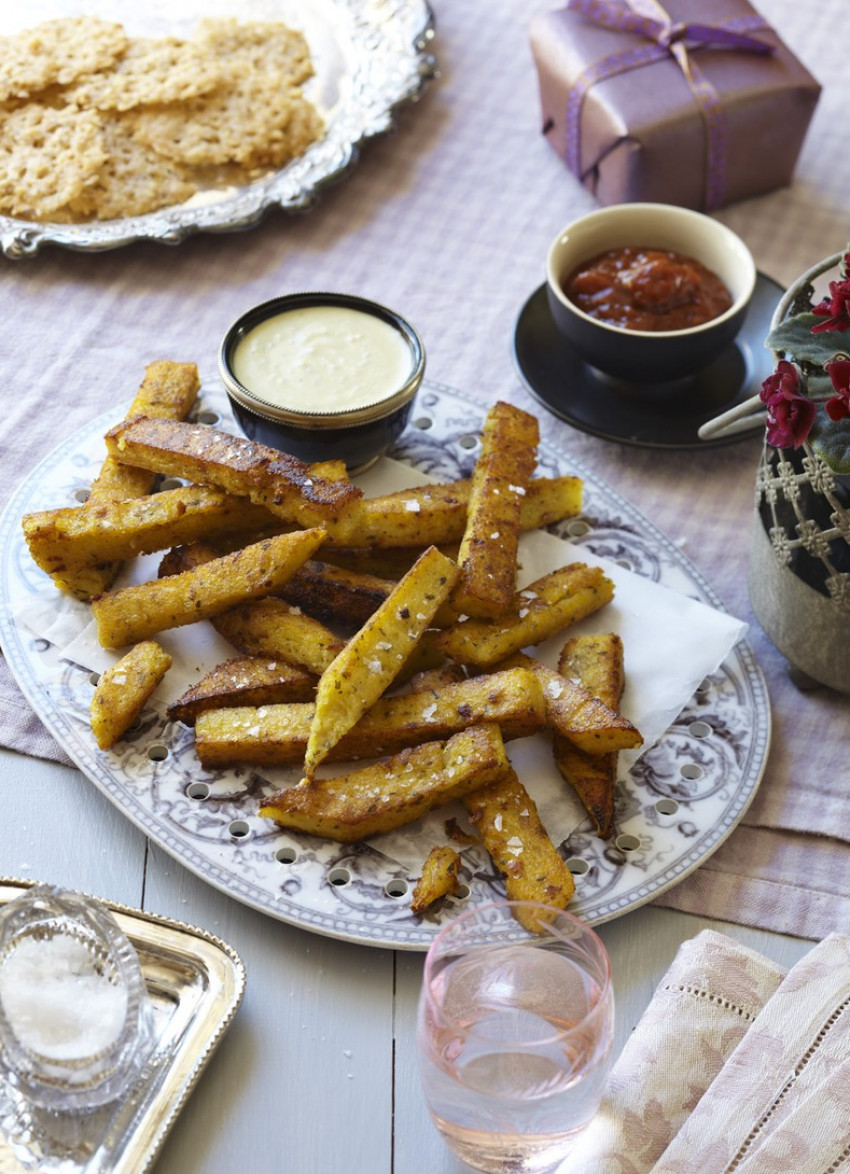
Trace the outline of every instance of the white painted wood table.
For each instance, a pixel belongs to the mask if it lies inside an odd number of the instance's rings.
[[[250,909],[205,884],[151,843],[76,770],[2,750],[0,754],[0,804],[5,816],[0,849],[0,874],[62,885],[202,927],[226,940],[244,959],[248,977],[244,1003],[164,1145],[155,1168],[157,1174],[279,1174],[327,1174],[344,1171],[362,1174],[459,1174],[467,1168],[454,1159],[432,1127],[419,1091],[414,1048],[415,1018],[423,955],[344,943],[286,925]],[[711,924],[788,967],[810,948],[811,942],[704,920],[665,909],[644,907],[600,928],[612,959],[617,1005],[617,1050],[625,1042],[681,942]]]

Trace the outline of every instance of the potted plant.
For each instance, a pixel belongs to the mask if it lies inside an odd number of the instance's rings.
[[[822,684],[850,693],[850,250],[825,259],[797,279],[778,305],[766,343],[777,355],[776,370],[764,383],[758,398],[766,411],[765,444],[756,480],[756,515],[749,571],[749,590],[753,608],[766,633],[790,662],[795,680],[801,685]],[[836,270],[827,296],[815,301],[814,281]]]

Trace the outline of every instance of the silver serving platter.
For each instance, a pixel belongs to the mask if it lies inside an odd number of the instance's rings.
[[[259,798],[275,789],[271,775],[248,768],[204,769],[196,758],[193,733],[179,723],[168,723],[162,708],[149,705],[138,726],[108,753],[98,752],[89,723],[91,671],[61,657],[57,646],[27,629],[20,608],[45,589],[45,577],[29,556],[19,523],[24,512],[77,502],[102,461],[102,434],[114,420],[114,412],[92,421],[36,467],[14,493],[0,522],[0,543],[7,554],[0,567],[0,638],[10,669],[44,724],[92,782],[157,844],[208,883],[260,912],[320,934],[365,944],[423,951],[458,908],[480,905],[504,895],[503,883],[480,844],[462,849],[465,895],[415,917],[409,901],[422,862],[403,864],[395,832],[368,843],[342,844],[280,829],[256,814]],[[617,838],[602,842],[582,820],[559,846],[577,877],[571,910],[592,924],[614,919],[668,890],[711,855],[741,820],[762,778],[770,740],[770,710],[763,677],[748,645],[741,639],[695,694],[660,740],[639,759],[619,786]],[[612,488],[544,439],[538,451],[539,469],[545,475],[577,474],[585,480],[582,515],[551,527],[555,533],[666,588],[723,609],[717,595],[679,548]],[[391,456],[446,482],[471,474],[484,413],[482,406],[459,391],[425,380],[414,405],[411,422]],[[222,390],[204,379],[200,407],[204,420],[234,430]]]
[[[123,1099],[91,1113],[70,1119],[27,1107],[0,1094],[0,1172],[14,1174],[29,1168],[59,1174],[145,1174],[152,1166],[167,1135],[239,1007],[245,989],[245,968],[232,947],[205,931],[116,903],[105,902],[136,950],[152,1007],[155,1041],[138,1079]],[[0,879],[0,907],[22,894],[34,882]]]
[[[231,0],[153,0],[131,9],[121,0],[92,0],[83,7],[75,0],[34,0],[0,16],[0,31],[7,34],[57,16],[80,12],[121,22],[131,36],[191,36],[198,20],[207,17],[237,16],[242,20],[280,20],[305,32],[317,72],[304,89],[325,117],[326,134],[301,157],[282,169],[245,186],[197,193],[185,203],[136,217],[68,225],[0,217],[0,245],[5,256],[15,259],[35,256],[47,244],[85,252],[103,251],[145,240],[175,245],[194,233],[239,231],[253,227],[273,208],[297,213],[309,209],[327,185],[340,181],[356,162],[363,144],[392,128],[397,108],[419,97],[427,81],[436,75],[436,60],[427,50],[434,34],[433,15],[425,0],[307,0],[299,6],[283,0],[242,0],[237,7]]]

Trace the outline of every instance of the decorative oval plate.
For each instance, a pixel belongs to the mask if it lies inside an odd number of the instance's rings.
[[[200,192],[182,204],[139,216],[75,224],[38,222],[0,216],[0,245],[5,256],[15,259],[36,255],[43,245],[58,245],[77,251],[103,251],[146,239],[174,245],[193,233],[243,230],[255,226],[272,207],[294,212],[309,209],[326,185],[340,180],[357,160],[363,143],[391,129],[397,107],[418,98],[426,82],[436,75],[436,62],[426,49],[434,35],[433,17],[426,0],[313,0],[300,5],[290,0],[202,0],[149,0],[144,5],[130,6],[121,0],[30,0],[27,5],[9,6],[0,19],[0,32],[7,35],[49,19],[82,13],[122,23],[131,37],[190,37],[200,19],[236,17],[244,21],[281,21],[305,33],[316,73],[303,90],[325,118],[325,135],[285,168],[243,186]]]
[[[191,730],[166,721],[163,706],[145,708],[139,727],[108,753],[98,751],[90,729],[91,671],[59,655],[59,645],[35,630],[27,612],[38,599],[53,617],[59,596],[29,557],[19,522],[24,513],[78,502],[102,460],[102,435],[116,418],[111,412],[70,438],[28,476],[11,499],[0,523],[0,536],[6,556],[0,569],[0,637],[9,665],[36,712],[79,767],[148,836],[204,880],[257,910],[317,932],[366,944],[425,950],[444,919],[461,905],[479,904],[504,895],[502,883],[481,846],[464,847],[462,874],[468,892],[419,918],[409,912],[410,896],[423,856],[412,857],[399,832],[376,838],[374,844],[345,845],[284,831],[255,815],[258,797],[275,788],[272,778],[244,769],[205,771],[196,758]],[[740,821],[760,782],[770,738],[770,714],[764,681],[747,643],[739,641],[716,671],[704,680],[677,720],[619,784],[617,839],[601,842],[579,814],[560,846],[577,880],[572,910],[592,924],[611,920],[662,893],[704,861]],[[722,611],[720,600],[684,555],[625,500],[544,440],[538,454],[543,475],[575,474],[585,480],[583,514],[553,529],[611,563],[625,564],[640,575]],[[482,423],[482,408],[459,392],[425,381],[416,403],[414,421],[392,456],[443,481],[470,475]],[[233,429],[222,392],[203,390],[200,418]]]

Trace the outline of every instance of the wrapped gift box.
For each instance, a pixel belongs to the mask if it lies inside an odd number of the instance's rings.
[[[821,89],[816,80],[745,0],[667,0],[663,8],[653,0],[570,0],[568,7],[538,16],[531,25],[531,43],[539,77],[544,135],[574,173],[605,204],[635,201],[657,201],[708,210],[788,184]]]

